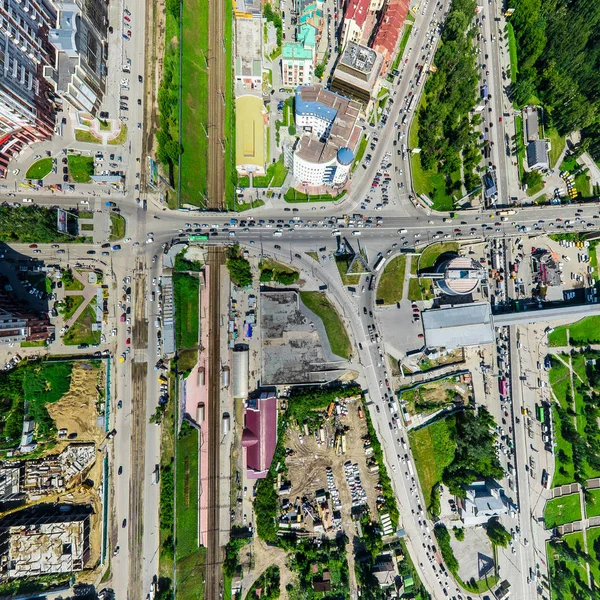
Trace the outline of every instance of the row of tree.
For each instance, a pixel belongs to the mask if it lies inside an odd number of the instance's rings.
[[[436,168],[447,177],[447,190],[460,193],[460,182],[452,189],[451,175],[460,171],[463,159],[465,170],[465,184],[468,190],[479,181],[473,172],[482,157],[477,147],[478,134],[472,130],[470,114],[477,100],[478,76],[473,39],[476,33],[472,23],[477,0],[453,0],[441,38],[441,43],[435,55],[436,73],[429,77],[425,86],[425,100],[419,111],[419,131],[418,140],[421,151],[421,164],[425,170]]]
[[[518,76],[513,85],[513,96],[517,104],[525,104],[535,93],[546,107],[549,119],[563,136],[581,128],[585,138],[589,139],[588,149],[596,159],[600,159],[600,123],[598,119],[600,104],[600,79],[598,75],[600,68],[600,3],[582,0],[510,0],[508,5],[516,10],[511,18],[517,44],[518,56]]]
[[[455,439],[456,448],[453,460],[444,470],[442,478],[452,494],[463,497],[465,493],[464,488],[475,481],[489,478],[498,479],[503,477],[504,472],[499,462],[494,444],[496,423],[490,413],[483,407],[479,407],[477,411],[466,410],[456,414]]]

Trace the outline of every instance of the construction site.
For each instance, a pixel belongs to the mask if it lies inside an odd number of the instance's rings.
[[[293,530],[307,534],[324,534],[333,538],[340,529],[347,531],[367,511],[373,517],[379,514],[383,501],[378,473],[379,467],[374,457],[361,400],[338,400],[330,405],[321,424],[287,428],[285,440],[287,476],[279,475],[277,486],[280,504],[279,530]]]

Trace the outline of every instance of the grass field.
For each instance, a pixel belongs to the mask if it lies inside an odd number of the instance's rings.
[[[557,526],[579,520],[582,518],[580,506],[580,499],[579,494],[572,494],[560,497],[548,501],[545,508],[544,517],[545,525],[547,529],[553,528]]]
[[[417,267],[422,271],[428,269],[434,266],[439,256],[445,253],[458,251],[458,243],[454,242],[443,242],[439,243],[436,243],[429,246],[423,251],[419,260],[415,260],[411,261],[415,264],[415,270]]]
[[[381,301],[385,305],[394,304],[402,300],[403,288],[405,276],[406,260],[406,255],[399,255],[388,262],[382,275],[377,288],[377,302]]]
[[[332,351],[336,355],[346,359],[350,357],[352,349],[351,343],[345,328],[337,311],[324,294],[317,292],[300,292],[301,299],[307,308],[313,312],[322,319]]]
[[[426,505],[429,506],[431,499],[431,492],[434,486],[441,481],[444,469],[451,463],[454,458],[455,445],[452,441],[455,427],[455,417],[450,417],[439,421],[419,430],[409,432],[408,437],[422,488]]]
[[[100,343],[101,331],[92,331],[91,327],[96,321],[95,298],[93,298],[82,312],[63,337],[63,342],[65,345],[96,344]]]
[[[64,311],[63,315],[65,321],[70,319],[74,314],[79,307],[84,301],[84,297],[81,295],[69,295],[65,296],[64,307]]]
[[[188,274],[176,273],[174,276],[174,283],[176,334],[176,344],[178,349],[189,348],[195,347],[198,343],[199,327],[199,281],[197,277]]]
[[[572,171],[577,170],[579,166],[577,162],[577,159],[572,156],[569,156],[567,152],[567,154],[560,165],[560,171]]]
[[[446,184],[445,177],[435,169],[428,171],[423,170],[421,164],[420,153],[411,154],[411,167],[413,179],[413,188],[416,194],[425,194],[433,203],[434,210],[448,211],[452,210],[454,206],[453,200],[446,192]],[[414,109],[415,113],[409,133],[409,148],[418,148],[418,133],[419,127],[418,114],[421,107],[425,101],[423,96],[420,104]],[[452,175],[452,179],[456,181],[460,178],[460,173]]]
[[[526,192],[527,196],[531,197],[537,194],[543,190],[544,189],[544,185],[543,181],[538,184],[534,186],[528,188]]]
[[[591,316],[569,325],[558,327],[548,336],[550,345],[554,347],[567,345],[567,328],[569,331],[570,344],[581,347],[590,344],[600,343],[600,316]]]
[[[590,567],[594,580],[598,586],[600,579],[600,566],[598,550],[600,547],[600,527],[595,527],[593,528],[588,528],[586,533],[588,552],[592,557],[593,559],[590,563]]]
[[[433,280],[429,278],[418,278],[414,277],[409,280],[408,293],[407,299],[411,301],[423,301],[433,299]]]
[[[586,173],[580,173],[575,179],[574,183],[581,197],[588,198],[592,196],[590,178]]]
[[[121,129],[118,136],[115,138],[108,141],[109,146],[110,145],[115,145],[113,146],[121,145],[125,143],[127,139],[127,125],[123,124],[122,123]]]
[[[37,180],[42,179],[50,173],[52,169],[53,163],[52,158],[44,158],[37,161],[30,166],[26,173],[25,177],[28,179],[35,179]]]
[[[271,187],[278,188],[282,186],[287,175],[288,170],[283,163],[283,158],[274,163],[272,163],[268,166],[266,174],[264,177],[253,177],[253,187],[262,188]]]
[[[551,148],[549,154],[550,167],[553,168],[556,164],[565,146],[566,142],[565,137],[561,136],[555,128],[547,128],[546,131],[547,136],[551,144]]]
[[[121,240],[125,236],[126,228],[126,224],[125,220],[122,216],[117,214],[111,213],[110,216],[111,223],[110,234],[110,241],[114,241]]]
[[[568,345],[567,335],[567,331],[566,327],[562,326],[555,329],[548,335],[548,341],[550,347],[563,347]]]
[[[595,517],[600,515],[600,489],[592,489],[587,492],[592,496],[593,500],[592,502],[586,502],[586,514],[587,518]]]
[[[514,29],[510,21],[506,26],[508,36],[508,40],[510,59],[511,80],[514,84],[517,79],[518,70],[517,47],[515,36]]]
[[[202,194],[206,194],[208,158],[207,154],[208,142],[205,132],[208,116],[208,74],[205,57],[209,58],[208,41],[208,23],[209,5],[208,0],[184,0],[182,15],[183,46],[182,67],[182,128],[181,183],[181,202],[200,206],[204,202]]]
[[[519,178],[522,182],[524,175],[524,171],[525,147],[520,143],[520,149],[517,155],[517,159],[519,172]],[[521,115],[517,115],[515,118],[515,135],[518,140],[523,140],[523,121]]]
[[[226,207],[229,211],[235,209],[235,190],[237,183],[236,159],[235,155],[236,147],[235,120],[235,111],[233,71],[233,39],[234,33],[233,16],[234,12],[232,0],[225,0],[225,7],[224,11],[225,19],[225,31],[232,34],[226,34],[224,42],[225,46],[225,64],[230,66],[226,69],[225,78],[225,101],[226,105],[224,135],[226,142],[225,175],[225,197]]]
[[[71,180],[77,183],[87,183],[94,172],[93,157],[89,156],[68,155],[68,165],[70,177]]]

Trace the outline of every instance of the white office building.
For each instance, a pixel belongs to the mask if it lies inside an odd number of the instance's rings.
[[[299,186],[328,186],[335,187],[343,185],[348,178],[362,130],[358,123],[360,104],[326,90],[321,86],[304,86],[297,89],[295,107],[296,128],[301,135],[294,148],[292,169],[295,180]]]

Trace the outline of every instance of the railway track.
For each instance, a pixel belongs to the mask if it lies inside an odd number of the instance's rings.
[[[144,477],[139,475],[144,472],[144,452],[145,446],[147,362],[134,362],[132,366],[132,409],[130,482],[129,543],[130,575],[129,581],[130,587],[128,596],[129,600],[141,600],[143,591],[142,574],[143,546],[143,493]]]
[[[209,459],[208,466],[208,490],[207,549],[205,587],[205,600],[219,600],[222,592],[222,582],[221,571],[222,559],[219,536],[220,472],[220,438],[221,426],[220,393],[221,368],[220,351],[220,308],[219,303],[221,287],[220,276],[221,267],[224,263],[225,255],[225,248],[214,247],[209,249],[208,256],[208,264],[210,268],[209,313],[209,407],[208,438]]]
[[[225,119],[225,110],[224,97],[226,80],[225,76],[226,68],[232,68],[226,65],[226,55],[224,48],[225,1],[209,2],[209,62],[212,61],[208,73],[208,128],[209,132],[208,145],[208,175],[207,188],[208,208],[220,210],[224,207],[225,173],[224,151],[223,153]]]

